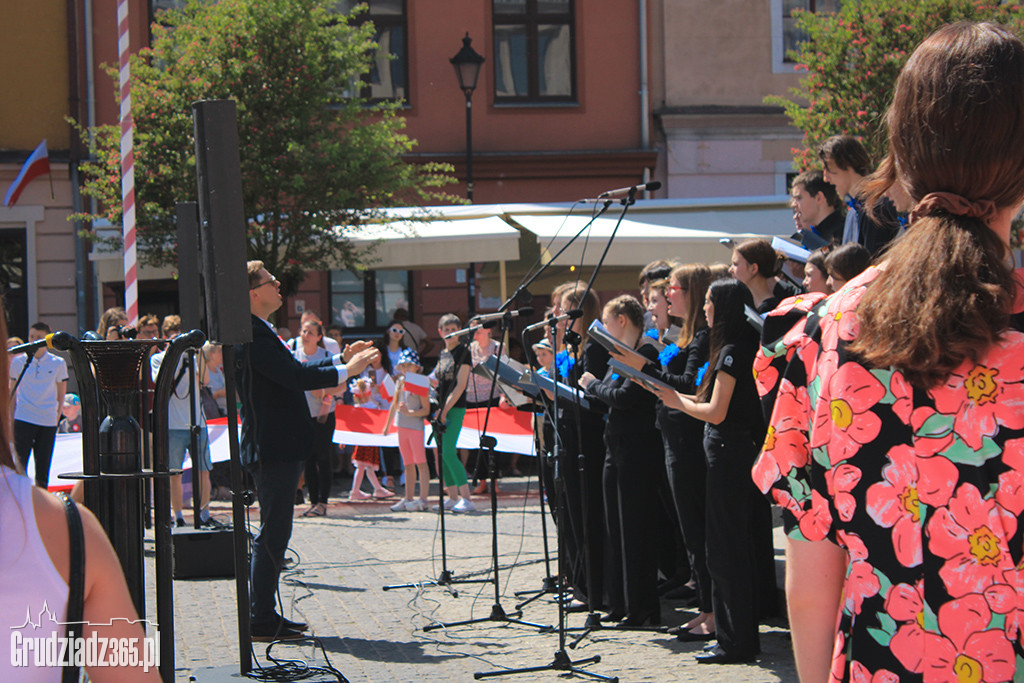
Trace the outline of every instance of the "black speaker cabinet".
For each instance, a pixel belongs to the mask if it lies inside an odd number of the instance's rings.
[[[249,313],[248,280],[246,271],[247,251],[245,216],[243,207],[236,106],[234,100],[207,100],[193,103],[199,214],[199,229],[208,321],[208,338],[226,345],[251,342],[251,327]]]
[[[226,530],[195,529],[191,527],[174,528],[172,533],[173,553],[173,579],[182,579],[235,577],[233,548],[233,531]]]
[[[203,316],[204,307],[201,294],[200,247],[198,223],[198,205],[194,202],[183,202],[176,205],[176,222],[178,242],[178,275],[179,309],[183,333],[195,329],[205,330]]]

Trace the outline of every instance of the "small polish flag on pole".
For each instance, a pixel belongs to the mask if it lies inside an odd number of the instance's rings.
[[[22,192],[31,181],[40,176],[51,173],[46,140],[44,139],[37,147],[28,158],[5,195],[3,203],[6,206],[12,206],[16,203]]]
[[[404,374],[405,380],[405,384],[404,389],[410,393],[425,398],[429,398],[429,380],[427,376],[408,372]]]
[[[396,386],[394,381],[390,375],[385,375],[385,376],[378,388],[381,395],[384,400],[390,403],[394,398],[396,390]]]

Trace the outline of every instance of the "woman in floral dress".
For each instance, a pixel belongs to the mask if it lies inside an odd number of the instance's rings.
[[[770,429],[753,473],[756,484],[787,512],[787,593],[797,666],[801,681],[1013,681],[1024,652],[1024,523],[1024,354],[1022,272],[1014,273],[1008,247],[1011,221],[1024,200],[1024,45],[1008,31],[992,24],[960,23],[940,29],[917,48],[900,75],[888,118],[889,154],[871,183],[872,204],[893,188],[909,197],[912,208],[910,229],[895,242],[878,267],[868,269],[827,300],[815,295],[785,302],[771,315],[784,316],[801,306],[808,316],[777,342],[763,347],[754,367],[761,394],[775,397]]]

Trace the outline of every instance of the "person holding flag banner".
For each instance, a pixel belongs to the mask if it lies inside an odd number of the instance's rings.
[[[405,497],[391,507],[391,511],[402,511],[415,512],[427,510],[428,504],[430,475],[426,459],[424,440],[424,419],[430,412],[428,377],[417,373],[421,369],[417,352],[409,348],[404,348],[395,367],[399,377],[396,400],[392,405],[392,417],[397,417],[398,439],[405,472]],[[419,499],[415,497],[417,481],[419,485]]]
[[[45,138],[31,154],[23,165],[18,175],[13,182],[5,195],[3,202],[4,206],[12,206],[16,203],[24,189],[31,181],[40,176],[49,174],[51,170],[48,156],[47,143]],[[53,196],[51,179],[51,199]]]

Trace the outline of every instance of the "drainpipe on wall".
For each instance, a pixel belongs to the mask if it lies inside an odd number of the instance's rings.
[[[80,35],[81,23],[76,0],[67,0],[67,20],[69,79],[69,112],[78,122],[81,117],[81,87],[79,78],[81,46]],[[82,225],[81,220],[75,220],[72,225],[75,250],[76,314],[77,333],[81,333],[85,328],[86,305],[85,278],[86,257],[84,246],[79,235]],[[78,133],[72,130],[68,164],[71,189],[72,209],[73,213],[80,213],[82,208],[82,199],[79,186],[78,165],[81,155],[81,141]]]
[[[639,30],[640,98],[640,114],[641,148],[647,150],[650,146],[649,102],[648,61],[648,5],[647,0],[639,0]],[[645,184],[651,181],[651,168],[643,168],[643,180]],[[650,192],[645,191],[645,198],[650,198]]]
[[[86,79],[86,124],[90,131],[96,126],[96,120],[94,58],[93,13],[93,0],[84,0],[84,48]],[[102,297],[99,287],[98,276],[94,268],[89,288],[85,287],[86,274],[86,265],[85,244],[80,244],[83,254],[83,260],[78,291],[78,298],[80,322],[81,329],[92,329],[94,325],[81,323],[89,309],[87,295],[88,291],[92,291],[97,312],[102,306]],[[96,215],[98,208],[96,197],[91,197],[89,211],[91,215]],[[90,134],[88,142],[89,153],[88,158],[92,161],[94,142]],[[98,320],[98,314],[93,317]]]

